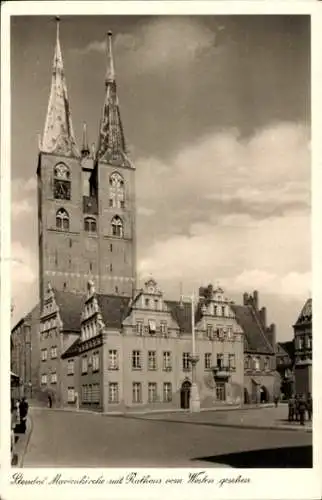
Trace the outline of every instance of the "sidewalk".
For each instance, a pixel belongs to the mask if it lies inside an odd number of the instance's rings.
[[[28,415],[27,420],[26,430],[25,434],[15,434],[15,440],[16,440],[14,453],[14,457],[11,463],[12,467],[18,467],[18,468],[22,467],[23,461],[24,456],[28,445],[33,428],[33,424],[30,415]]]
[[[269,406],[257,408],[241,409],[234,411],[211,411],[196,413],[172,413],[137,415],[135,417],[133,413],[128,417],[172,422],[226,427],[234,427],[252,429],[283,430],[312,432],[312,422],[305,422],[305,426],[301,426],[298,422],[288,422],[287,418],[288,414],[288,408],[283,405],[277,408]]]

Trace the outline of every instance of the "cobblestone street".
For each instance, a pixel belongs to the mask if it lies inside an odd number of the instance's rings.
[[[294,431],[217,427],[207,425],[185,424],[157,419],[155,414],[153,418],[129,416],[108,416],[100,414],[51,410],[45,409],[31,409],[30,413],[33,424],[33,429],[23,463],[23,467],[226,467],[310,467],[312,462],[312,434],[300,431]],[[238,416],[239,410],[216,412],[216,418],[224,419],[226,414]],[[202,412],[201,416],[210,418],[209,412]],[[247,410],[251,412],[260,412],[265,410]]]

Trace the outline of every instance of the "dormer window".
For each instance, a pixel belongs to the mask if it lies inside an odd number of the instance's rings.
[[[151,334],[155,334],[156,332],[156,324],[155,320],[150,320],[148,321],[149,333]]]

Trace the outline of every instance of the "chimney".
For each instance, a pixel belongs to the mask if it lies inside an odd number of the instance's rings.
[[[258,292],[256,289],[253,293],[253,304],[255,309],[258,310]]]
[[[259,312],[260,318],[265,328],[266,328],[266,320],[267,322],[266,315],[266,307],[262,307]]]
[[[248,305],[249,301],[248,293],[244,293],[243,296],[243,304],[244,306]]]

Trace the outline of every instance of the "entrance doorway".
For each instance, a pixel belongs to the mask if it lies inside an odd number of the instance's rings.
[[[180,405],[181,409],[188,409],[190,405],[190,400],[191,382],[187,380],[185,381],[184,381],[181,387],[180,396]]]
[[[244,404],[249,404],[250,402],[250,398],[247,388],[244,388]]]
[[[269,401],[269,393],[266,387],[265,386],[261,386],[260,389],[260,403],[268,403]]]

